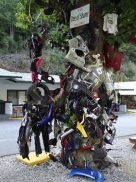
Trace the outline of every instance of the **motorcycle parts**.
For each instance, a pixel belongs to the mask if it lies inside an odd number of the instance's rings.
[[[42,125],[47,124],[52,121],[53,118],[54,108],[53,104],[51,104],[48,114],[48,115],[43,117],[42,120],[37,121],[37,124]]]
[[[72,176],[77,175],[85,176],[97,181],[98,182],[104,182],[104,176],[103,176],[101,172],[100,174],[100,172],[89,167],[84,168],[86,169],[80,169],[76,168],[78,169],[73,169],[71,170],[69,175],[72,177]]]
[[[65,60],[70,63],[74,65],[78,68],[86,71],[90,71],[86,68],[85,67],[85,57],[89,54],[89,50],[86,45],[84,41],[81,36],[77,36],[77,37],[70,40],[69,41],[69,50],[66,56],[65,55]]]
[[[48,88],[45,84],[41,83],[35,83],[33,84],[29,87],[27,91],[26,96],[28,103],[35,104],[35,105],[42,104],[47,104],[49,99],[50,92]],[[42,94],[41,92],[42,90]]]

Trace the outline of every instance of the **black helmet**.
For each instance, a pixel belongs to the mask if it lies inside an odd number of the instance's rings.
[[[28,103],[35,104],[33,105],[47,104],[49,99],[50,92],[49,89],[45,84],[41,83],[35,83],[31,85],[28,89],[26,95]]]

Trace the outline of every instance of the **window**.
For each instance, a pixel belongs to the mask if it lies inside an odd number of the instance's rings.
[[[7,93],[7,101],[11,101],[13,105],[20,105],[24,104],[24,101],[26,101],[26,91],[11,90],[8,90]]]

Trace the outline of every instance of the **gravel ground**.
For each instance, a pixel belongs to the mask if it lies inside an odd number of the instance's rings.
[[[75,177],[70,177],[68,176],[69,172],[69,170],[67,169],[58,162],[54,162],[50,161],[39,165],[29,166],[26,165],[20,162],[16,161],[15,155],[10,156],[0,157],[0,182],[63,182],[85,182],[92,181],[90,178],[77,176]],[[111,165],[111,166],[103,170],[102,173],[104,174],[105,180],[105,181],[110,182],[136,182],[136,149],[133,149],[130,143],[129,142],[128,137],[125,137],[121,138],[116,138],[112,146],[107,146],[107,148],[110,148],[115,149],[109,152],[109,155],[113,157],[119,164],[118,168],[114,165]]]

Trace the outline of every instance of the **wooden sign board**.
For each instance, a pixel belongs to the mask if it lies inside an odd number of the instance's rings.
[[[81,26],[89,23],[90,6],[90,4],[88,4],[86,5],[81,7],[73,10],[71,11],[70,20],[70,28],[73,28]]]

